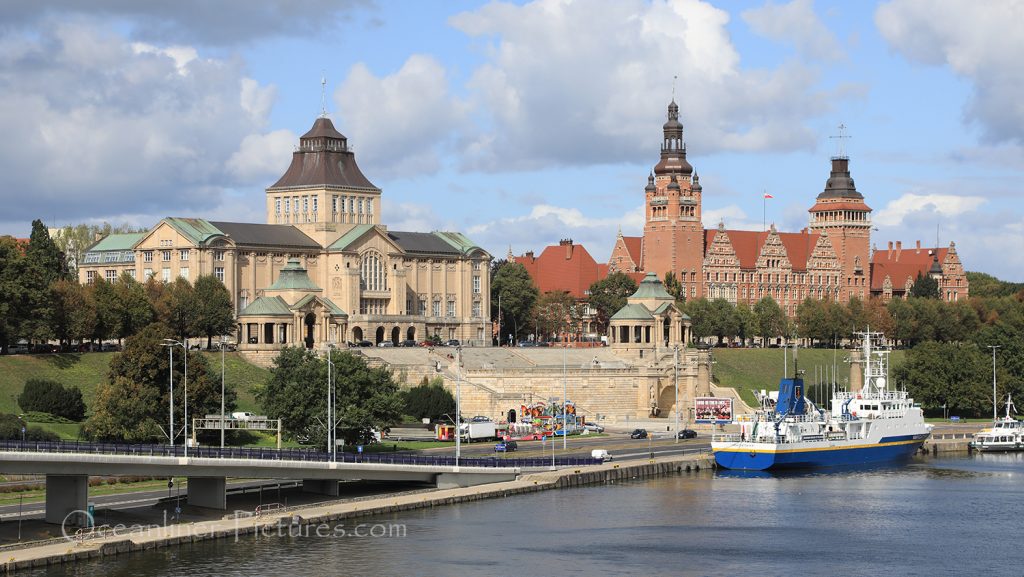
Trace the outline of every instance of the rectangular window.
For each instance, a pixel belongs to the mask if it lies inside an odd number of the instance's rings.
[[[478,301],[474,301],[472,305],[472,318],[479,318],[481,315],[481,303]]]
[[[337,213],[338,211],[338,196],[334,195],[336,196],[332,196],[332,213]]]
[[[148,280],[154,276],[154,272],[152,268],[145,268],[144,271],[144,280]]]
[[[441,304],[439,300],[434,300],[432,304],[432,316],[437,317],[441,317]]]
[[[218,250],[214,251],[214,259],[217,261],[224,261],[225,259],[225,251],[223,250]]]
[[[280,216],[281,212],[281,199],[276,197],[275,202],[275,214]]]
[[[354,205],[355,207],[355,202],[354,197],[349,197],[348,202],[348,213],[352,214],[353,213],[355,212]]]
[[[359,199],[358,200],[358,214],[362,215],[364,211],[363,206],[363,199],[361,198]]]
[[[179,259],[182,261],[188,261],[189,259],[189,255],[190,251],[187,249],[183,249],[179,251]]]
[[[128,272],[127,273],[131,279],[136,279],[136,273],[135,269],[130,269],[126,271]]]
[[[95,271],[90,270],[86,272],[87,284],[93,284],[95,279]]]
[[[308,212],[309,198],[308,196],[303,196],[305,197],[302,197],[303,202],[302,207],[304,213]]]
[[[144,262],[153,262],[153,251],[144,251],[143,254],[144,258]]]
[[[188,280],[190,271],[189,272],[189,267],[181,267],[179,271],[179,276],[184,279]]]
[[[314,213],[318,213],[318,197],[313,196],[312,201],[312,209]]]
[[[447,317],[455,317],[456,308],[454,299],[447,301]]]
[[[166,283],[170,283],[170,268],[164,267],[162,270],[162,281]]]
[[[424,315],[426,315],[427,311],[426,299],[424,298],[420,298],[419,303],[419,308],[417,312],[417,314]]]
[[[163,251],[162,252],[162,261],[167,262],[171,261],[171,251],[169,250],[165,250]]]
[[[284,213],[289,215],[290,211],[290,199],[285,197],[284,202]]]
[[[109,270],[105,270],[105,280],[110,283],[114,283],[117,279],[117,271],[108,269]]]
[[[372,216],[373,212],[373,203],[371,199],[367,199],[366,202],[366,213]]]
[[[481,277],[477,275],[473,275],[473,293],[478,294],[481,292]]]
[[[218,280],[223,283],[225,282],[225,278],[224,267],[215,267],[214,272],[215,270],[215,275]]]

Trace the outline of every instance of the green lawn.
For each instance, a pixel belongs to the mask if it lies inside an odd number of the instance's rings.
[[[780,349],[735,349],[717,348],[712,350],[714,363],[712,370],[714,380],[718,385],[736,388],[740,393],[742,399],[752,406],[756,406],[753,390],[777,390],[779,380],[783,377],[784,361],[784,351]],[[816,381],[816,367],[819,371],[827,367],[830,375],[834,362],[836,367],[837,381],[844,387],[848,386],[849,366],[844,360],[850,355],[850,350],[816,349],[800,349],[798,353],[799,369],[805,371],[804,378],[809,394],[813,394],[812,386]],[[903,361],[903,351],[894,351],[891,356],[891,369]],[[792,375],[794,368],[791,348],[786,355],[788,362],[788,374]]]
[[[248,363],[237,353],[225,353],[225,381],[228,386],[233,386],[238,393],[237,402],[237,410],[259,413],[259,409],[255,397],[256,388],[269,380],[270,372],[264,368]],[[221,355],[217,352],[204,353],[207,358],[211,371],[218,376],[221,366]]]

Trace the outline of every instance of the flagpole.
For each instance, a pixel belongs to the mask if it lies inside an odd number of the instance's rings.
[[[766,205],[767,195],[766,191],[767,190],[763,191],[762,200],[763,209],[762,214],[763,218],[762,219],[762,229],[763,231],[767,230],[766,225]]]

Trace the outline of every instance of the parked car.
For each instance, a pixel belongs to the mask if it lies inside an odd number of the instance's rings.
[[[648,433],[645,429],[641,429],[637,428],[630,435],[630,439],[644,439],[648,438]]]
[[[102,343],[101,350],[105,352],[112,351],[119,351],[119,346],[115,343]]]
[[[60,348],[58,345],[54,345],[46,343],[40,343],[32,346],[30,351],[34,354],[47,354],[60,352]]]
[[[377,346],[381,348],[391,348],[395,346],[393,342],[388,340],[387,340],[380,342]]]
[[[372,347],[374,346],[372,342],[367,340],[361,340],[356,343],[356,346],[361,347]]]
[[[456,339],[451,339],[447,341],[446,340],[445,346],[453,347],[457,347],[460,346],[460,341]]]
[[[471,422],[490,422],[492,419],[486,416],[478,415],[473,417],[472,416]]]
[[[537,347],[538,345],[535,341],[527,340],[523,340],[525,341],[519,341],[518,345],[516,346],[522,348],[531,347]]]
[[[29,354],[29,345],[22,343],[16,343],[18,344],[9,345],[8,350],[8,354]]]
[[[600,459],[603,461],[609,461],[613,459],[612,455],[608,451],[604,449],[593,449],[590,456],[594,459]]]
[[[417,340],[408,339],[400,342],[399,345],[401,347],[417,347],[418,345]]]
[[[499,442],[495,445],[494,452],[513,452],[517,450],[518,446],[516,441],[512,440],[504,440]]]
[[[697,437],[697,432],[691,429],[682,429],[677,434],[677,439],[692,439]]]
[[[597,424],[588,423],[583,425],[583,429],[590,432],[601,433],[605,431],[604,427]]]

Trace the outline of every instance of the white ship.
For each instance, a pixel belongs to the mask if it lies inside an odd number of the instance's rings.
[[[767,401],[749,420],[739,420],[740,433],[714,435],[712,449],[718,465],[729,469],[754,470],[852,465],[902,459],[911,456],[931,434],[932,425],[925,424],[922,410],[905,391],[890,390],[887,383],[889,350],[873,349],[873,342],[882,339],[879,333],[860,333],[863,338],[864,379],[862,389],[856,393],[834,389],[829,410],[821,409],[804,397],[804,383],[800,377],[782,379],[774,407]]]
[[[1006,406],[1006,414],[1004,418],[994,421],[993,426],[982,430],[976,434],[971,444],[972,448],[984,452],[1017,451],[1024,450],[1024,423],[1012,417],[1011,411],[1016,412],[1011,396],[1009,394]]]

